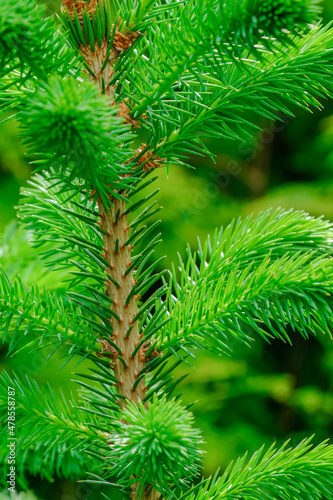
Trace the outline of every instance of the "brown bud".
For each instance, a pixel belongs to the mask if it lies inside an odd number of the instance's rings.
[[[97,357],[107,357],[111,359],[115,359],[118,355],[118,353],[116,349],[112,346],[111,346],[107,340],[101,340],[100,343],[102,346],[102,351],[97,353]]]
[[[150,342],[146,342],[139,350],[139,360],[146,363],[150,360],[155,358],[158,357],[162,356],[162,353],[161,353],[154,348],[154,349],[147,358],[147,353],[151,348],[153,344]]]

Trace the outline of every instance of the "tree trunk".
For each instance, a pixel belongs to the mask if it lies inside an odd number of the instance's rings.
[[[141,370],[144,370],[144,358],[139,350],[133,357],[133,352],[140,340],[138,324],[134,319],[138,311],[137,302],[139,297],[132,295],[135,284],[132,270],[128,272],[131,263],[131,246],[127,244],[129,227],[127,217],[125,213],[125,202],[122,200],[112,199],[113,207],[106,208],[100,201],[99,206],[101,221],[101,227],[107,234],[103,235],[104,247],[104,257],[110,264],[107,270],[108,278],[105,292],[113,301],[111,305],[112,316],[110,320],[112,328],[112,340],[121,350],[121,354],[114,352],[114,358],[112,364],[115,376],[119,382],[117,386],[119,394],[125,398],[120,399],[120,405],[123,409],[126,404],[126,399],[137,404],[139,400],[143,400],[146,394],[144,379],[140,381],[135,389],[133,387]]]

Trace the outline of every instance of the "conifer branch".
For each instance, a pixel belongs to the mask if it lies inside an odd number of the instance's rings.
[[[132,237],[128,238],[129,225],[126,208],[127,191],[123,190],[119,196],[110,196],[108,201],[98,196],[97,202],[103,238],[104,250],[103,257],[107,263],[106,267],[107,277],[105,294],[111,298],[110,340],[118,347],[117,351],[110,346],[111,367],[117,380],[116,386],[119,394],[119,406],[124,409],[130,401],[137,405],[145,399],[146,391],[144,378],[138,376],[145,370],[147,350],[137,349],[140,340],[138,318],[138,297],[133,292],[136,282],[133,275],[132,256]],[[110,37],[103,30],[108,28],[107,22],[101,33],[104,38],[100,38],[95,46],[82,43],[79,48],[88,68],[91,81],[95,83],[100,90],[109,97],[109,105],[114,107],[114,98],[113,89],[109,84],[113,74],[113,64],[118,57],[119,53],[127,50],[138,35],[134,32],[120,33],[114,25]],[[161,497],[158,492],[151,488],[146,489],[143,484],[134,482],[131,489],[131,495],[133,499],[142,498],[149,500],[156,500]],[[80,29],[94,22],[94,10],[81,11]],[[123,106],[118,115],[130,118],[129,122],[135,127],[126,110]],[[103,2],[99,2],[96,7],[95,14],[98,19],[98,9],[104,9]],[[70,17],[77,20],[78,16],[75,5]],[[138,159],[142,158],[145,151],[139,151]],[[84,31],[82,40],[83,42],[88,31]],[[107,340],[104,345],[108,351]],[[133,173],[128,174],[132,177]]]
[[[179,274],[174,268],[171,273],[167,295],[167,303],[160,302],[161,312],[156,320],[160,325],[157,336],[158,349],[177,349],[181,344],[216,350],[228,354],[230,341],[233,337],[246,343],[251,343],[254,331],[268,341],[273,336],[290,341],[286,331],[287,324],[307,338],[309,332],[325,332],[331,335],[330,328],[332,312],[330,298],[332,287],[333,268],[327,255],[331,253],[332,225],[326,222],[310,218],[305,214],[278,210],[274,213],[267,211],[255,219],[251,217],[230,225],[223,231],[217,233],[203,245],[199,242],[198,251],[193,253],[188,248],[188,260],[179,262]],[[186,348],[178,354],[186,353]],[[273,249],[267,254],[267,248]]]
[[[125,198],[126,192],[117,198],[112,197],[107,204],[100,197],[98,201],[99,215],[101,219],[100,224],[103,236],[104,251],[103,258],[109,263],[106,267],[107,277],[105,294],[113,300],[111,306],[112,312],[110,322],[110,338],[119,348],[120,352],[115,352],[111,365],[118,381],[117,386],[120,395],[125,397],[120,399],[120,405],[124,406],[128,400],[137,403],[145,398],[145,391],[144,380],[135,385],[139,374],[144,367],[144,359],[139,351],[135,356],[131,356],[139,340],[138,323],[135,319],[138,311],[137,302],[138,298],[132,294],[132,290],[135,285],[133,270],[127,273],[132,264],[131,257],[132,246],[129,244],[128,237],[129,224],[127,219]],[[119,39],[120,33],[113,31],[111,44],[108,36],[104,36],[100,44],[104,44],[104,51],[102,55],[96,47],[87,46],[85,51],[81,48],[85,61],[91,72],[91,80],[104,92],[110,97],[110,106],[114,105],[112,90],[107,83],[113,74],[109,74],[106,81],[104,71],[108,69],[109,64],[111,69],[118,52],[116,34]],[[93,22],[93,9],[81,13],[82,23]],[[104,9],[103,2],[96,5],[96,16],[99,8]],[[76,17],[76,2],[74,2],[74,10],[70,13]],[[129,41],[123,48],[125,51],[130,45]],[[103,60],[107,61],[106,66]],[[102,69],[104,64],[106,69]]]
[[[151,57],[139,58],[137,65],[133,71],[138,72],[142,68],[145,75],[148,75],[152,89],[148,94],[142,83],[145,79],[131,78],[132,85],[138,84],[138,89],[131,89],[136,98],[136,103],[133,109],[134,116],[142,114],[151,106],[159,102],[172,86],[183,81],[189,74],[196,80],[196,75],[201,74],[199,70],[200,60],[204,59],[206,71],[214,71],[221,66],[224,72],[233,61],[233,66],[242,65],[242,59],[247,57],[245,50],[257,59],[263,58],[269,53],[281,50],[277,40],[285,47],[290,45],[290,33],[295,34],[309,22],[315,22],[318,10],[312,2],[294,1],[291,6],[289,2],[277,0],[271,0],[264,3],[259,1],[251,1],[218,2],[214,0],[187,1],[179,13],[175,24],[170,28],[167,17],[154,31],[145,49]],[[173,56],[175,50],[173,33],[177,30],[177,60]],[[219,59],[219,65],[206,65],[211,56],[216,56],[216,64]],[[285,29],[277,28],[276,19],[279,23]],[[156,50],[156,46],[163,48],[163,50]]]
[[[0,73],[1,77],[10,74],[15,82],[21,84],[29,79],[34,75],[45,80],[53,72],[58,72],[63,75],[74,69],[78,64],[74,54],[64,43],[64,39],[56,29],[52,17],[45,18],[45,6],[37,5],[34,0],[2,0],[0,7],[0,17],[1,21],[0,34],[0,50],[1,66]]]
[[[332,225],[301,213],[279,211],[237,221],[202,244],[167,275],[157,270],[163,259],[154,259],[154,250],[161,237],[155,233],[159,222],[145,223],[160,210],[151,199],[157,191],[141,197],[140,190],[153,184],[148,172],[167,162],[182,162],[190,150],[200,155],[209,153],[203,137],[225,137],[236,139],[248,129],[248,112],[273,120],[283,113],[292,116],[292,106],[321,108],[322,99],[332,96],[332,27],[311,26],[318,14],[318,0],[153,0],[113,0],[63,0],[62,33],[55,29],[50,19],[42,19],[40,7],[30,12],[34,0],[4,0],[9,16],[0,5],[0,48],[2,60],[0,95],[0,110],[18,107],[24,137],[37,159],[33,182],[25,190],[19,216],[34,233],[35,249],[44,246],[43,257],[53,269],[67,270],[70,279],[66,299],[0,273],[2,336],[11,354],[21,346],[43,345],[44,340],[54,347],[49,357],[62,346],[67,347],[65,364],[74,356],[93,362],[87,372],[77,374],[83,401],[78,407],[71,406],[48,389],[46,397],[31,379],[25,383],[5,377],[1,380],[17,388],[21,423],[29,431],[21,439],[26,451],[22,468],[29,461],[31,448],[37,453],[31,469],[34,474],[44,470],[49,480],[57,471],[71,478],[86,471],[80,453],[84,450],[102,483],[117,473],[119,486],[127,488],[132,499],[188,498],[192,500],[255,498],[258,491],[265,500],[303,496],[309,498],[332,497],[331,448],[324,444],[311,450],[308,440],[293,450],[270,448],[266,454],[259,451],[246,467],[242,458],[219,479],[205,482],[186,492],[188,478],[195,478],[200,460],[200,433],[192,428],[192,417],[171,394],[182,378],[174,381],[173,372],[186,358],[194,357],[193,348],[207,348],[222,353],[229,352],[231,338],[249,343],[254,335],[291,341],[287,325],[307,339],[309,333],[331,335],[333,278],[332,253]],[[62,458],[74,452],[70,465]],[[6,401],[6,391],[0,391],[1,402]],[[146,133],[146,145],[137,141]],[[64,47],[64,32],[71,47]],[[40,462],[45,452],[47,467]]]
[[[29,289],[18,277],[12,282],[1,267],[0,272],[0,288],[1,292],[0,307],[0,315],[2,327],[1,341],[8,343],[8,350],[11,354],[19,349],[35,347],[44,343],[55,345],[52,354],[61,346],[68,346],[68,360],[77,353],[89,356],[102,351],[102,347],[97,338],[97,334],[93,330],[90,323],[82,318],[82,311],[76,307],[65,307],[62,298],[55,293],[47,292],[43,295],[36,285]]]
[[[287,498],[286,491],[291,498],[306,500],[319,500],[323,498],[333,499],[333,447],[324,442],[316,446],[311,445],[312,438],[301,441],[295,448],[288,447],[289,442],[284,443],[278,450],[273,444],[266,452],[263,447],[252,455],[250,459],[245,455],[229,465],[222,477],[218,478],[217,474],[209,481],[204,481],[201,488],[197,487],[181,496],[179,500],[237,500],[241,498],[245,500],[274,500]]]
[[[266,54],[263,60],[257,60],[245,51],[243,65],[225,65],[217,53],[207,57],[211,65],[207,69],[207,58],[197,60],[195,72],[187,71],[179,83],[175,83],[165,96],[150,102],[149,106],[150,123],[146,125],[149,130],[149,141],[157,146],[154,152],[175,162],[175,155],[183,159],[190,150],[194,153],[209,153],[202,143],[205,137],[223,137],[235,140],[243,138],[256,123],[247,120],[250,112],[268,119],[280,119],[281,113],[287,116],[293,116],[292,108],[296,105],[303,109],[322,108],[321,99],[332,95],[332,84],[329,74],[325,68],[332,64],[333,52],[331,29],[317,26],[304,36],[291,38],[294,47],[288,49],[278,44],[279,54]],[[308,77],[304,79],[303,70],[305,64],[308,69]],[[292,85],[293,93],[291,97],[288,91]],[[235,118],[235,109],[237,109],[237,118]],[[199,72],[200,79],[196,78]]]
[[[59,178],[55,170],[48,172],[43,172],[43,176],[37,173],[23,190],[18,211],[19,218],[32,233],[34,238],[32,243],[36,249],[46,246],[46,250],[42,253],[43,258],[52,269],[56,268],[66,270],[68,275],[73,277],[69,282],[69,290],[84,282],[95,289],[105,281],[105,263],[101,255],[103,251],[103,239],[100,226],[98,224],[98,212],[94,209],[96,205],[93,200],[86,200],[86,194],[73,189],[68,191],[64,182],[59,182]]]
[[[18,433],[17,452],[17,467],[20,481],[24,483],[25,474],[27,470],[34,474],[39,473],[50,481],[57,470],[62,476],[75,479],[93,468],[100,468],[100,461],[95,458],[106,445],[108,438],[108,433],[100,429],[102,425],[102,421],[92,414],[77,409],[73,401],[67,401],[63,394],[57,395],[48,384],[41,389],[35,380],[27,376],[21,379],[17,375],[12,377],[4,371],[0,377],[0,402],[2,435],[6,441],[7,424],[6,420],[8,401],[8,386],[16,391],[16,428],[27,431]],[[4,464],[8,463],[4,460]]]

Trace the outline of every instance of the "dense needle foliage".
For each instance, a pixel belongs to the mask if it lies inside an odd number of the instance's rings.
[[[175,379],[173,371],[182,363],[190,366],[198,349],[207,349],[223,356],[231,355],[234,342],[252,343],[257,337],[292,342],[290,331],[307,339],[311,334],[331,336],[333,276],[332,249],[333,225],[302,212],[275,210],[234,222],[187,252],[187,258],[166,271],[153,253],[161,241],[157,223],[149,220],[159,211],[153,187],[155,168],[171,168],[176,163],[186,166],[188,154],[211,155],[206,138],[241,139],[256,122],[257,116],[276,120],[280,115],[291,116],[297,107],[311,110],[333,95],[333,28],[320,25],[318,1],[310,0],[198,0],[98,0],[84,1],[64,0],[60,19],[44,18],[44,9],[31,1],[4,0],[0,7],[0,34],[1,64],[0,103],[3,110],[13,109],[21,128],[21,135],[34,155],[35,174],[23,190],[18,213],[22,225],[33,233],[36,256],[41,255],[49,269],[49,290],[27,283],[19,276],[10,278],[3,267],[0,271],[1,338],[10,353],[49,347],[49,356],[64,356],[63,367],[71,360],[88,368],[76,374],[78,391],[70,402],[50,388],[43,391],[32,377],[2,373],[0,399],[2,409],[7,410],[7,387],[16,391],[18,440],[17,473],[19,484],[26,489],[26,472],[51,479],[56,475],[114,487],[133,499],[304,499],[333,499],[333,447],[326,442],[313,446],[309,438],[292,449],[287,445],[260,450],[249,459],[244,457],[231,464],[225,472],[199,481],[202,435],[195,427],[192,415],[173,391],[183,379]],[[51,282],[55,274],[65,280],[66,296],[53,291]],[[5,472],[8,449],[3,445],[0,450]],[[3,412],[4,436],[7,430],[7,411]]]

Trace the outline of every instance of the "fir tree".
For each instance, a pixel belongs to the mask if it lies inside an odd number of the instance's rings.
[[[133,499],[151,500],[176,498],[184,500],[235,499],[333,499],[333,447],[325,442],[314,447],[308,439],[292,449],[287,443],[277,450],[274,446],[233,462],[224,473],[190,487],[200,472],[202,438],[189,411],[173,393],[180,380],[174,380],[173,372],[182,362],[190,363],[197,349],[208,349],[227,356],[232,340],[250,344],[255,338],[290,340],[287,327],[306,338],[311,334],[331,335],[333,304],[332,224],[300,212],[277,210],[233,222],[193,250],[171,270],[161,271],[161,259],[154,258],[155,247],[160,243],[157,225],[149,221],[158,211],[153,171],[174,164],[186,165],[188,154],[211,155],[204,139],[221,137],[239,140],[256,122],[256,116],[272,119],[292,115],[295,108],[320,108],[322,100],[333,93],[333,32],[330,26],[323,27],[317,19],[320,11],[316,0],[98,0],[82,1],[64,0],[60,19],[45,18],[43,9],[31,0],[2,0],[0,7],[1,108],[20,120],[22,137],[34,156],[35,172],[27,188],[23,189],[19,212],[21,223],[34,234],[35,247],[50,268],[66,276],[67,296],[26,284],[18,275],[11,279],[2,267],[0,273],[1,335],[10,355],[52,345],[50,356],[61,352],[66,362],[89,360],[90,374],[77,374],[80,404],[65,399],[50,387],[40,388],[33,378],[3,373],[1,395],[3,434],[7,432],[7,386],[16,393],[18,475],[24,487],[24,471],[50,478],[56,475],[108,484],[116,477],[118,487]],[[6,474],[8,447],[0,448]],[[151,193],[142,197],[142,189],[152,186]]]

